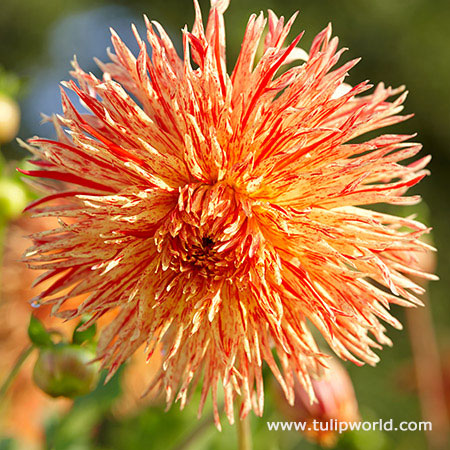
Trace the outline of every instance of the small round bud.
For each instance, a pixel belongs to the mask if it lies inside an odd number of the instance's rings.
[[[26,193],[22,186],[19,183],[7,178],[0,178],[0,210],[2,211],[2,215],[7,219],[12,219],[19,216],[26,205],[28,200]]]
[[[10,142],[17,134],[19,129],[20,123],[20,110],[18,104],[13,100],[1,94],[0,95],[0,144]]]
[[[39,357],[34,367],[33,378],[37,386],[50,396],[55,397],[61,396],[71,398],[87,394],[95,388],[97,384],[99,376],[99,362],[90,363],[95,357],[95,353],[89,349],[78,346],[61,344],[53,347],[40,349]]]

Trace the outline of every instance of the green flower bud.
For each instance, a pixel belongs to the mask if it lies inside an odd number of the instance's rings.
[[[18,104],[13,100],[1,94],[0,95],[0,144],[10,142],[16,136],[19,129],[20,123],[20,110]]]
[[[17,182],[11,179],[5,177],[0,179],[0,210],[2,215],[7,219],[11,219],[19,216],[26,205],[28,200],[24,188]]]
[[[41,349],[39,356],[34,368],[33,374],[33,378],[37,386],[50,396],[55,397],[61,396],[71,398],[84,395],[90,392],[96,387],[99,377],[99,362],[90,363],[95,357],[95,353],[91,350],[85,347],[63,344],[59,344],[55,346]]]

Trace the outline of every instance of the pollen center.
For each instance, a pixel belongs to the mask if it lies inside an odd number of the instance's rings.
[[[161,257],[161,269],[166,270],[172,270],[184,272],[189,276],[198,275],[212,279],[228,278],[247,271],[249,265],[247,236],[250,232],[249,218],[242,207],[241,202],[233,189],[226,185],[219,183],[215,185],[195,184],[189,185],[180,190],[177,206],[157,233],[156,240],[157,247]]]

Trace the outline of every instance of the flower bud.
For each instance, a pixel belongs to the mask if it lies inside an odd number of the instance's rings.
[[[18,104],[13,100],[1,94],[0,95],[0,144],[10,142],[16,136],[19,129],[20,123],[20,110]]]
[[[319,444],[324,447],[334,447],[338,436],[336,430],[339,422],[354,422],[359,420],[358,406],[351,379],[341,364],[335,358],[331,358],[327,361],[328,367],[320,378],[311,380],[317,401],[311,403],[307,392],[297,381],[295,387],[295,401],[293,406],[289,405],[282,394],[280,388],[278,388],[280,394],[275,397],[281,413],[289,420],[308,423],[304,434],[310,440]]]
[[[17,182],[12,179],[3,176],[0,180],[0,209],[2,218],[11,219],[17,218],[22,212],[28,200],[27,195],[23,187]]]
[[[90,363],[95,357],[95,353],[91,350],[85,347],[63,344],[41,349],[39,356],[34,368],[33,374],[33,378],[37,386],[50,396],[55,397],[61,396],[71,398],[84,395],[90,392],[96,387],[99,376],[99,362]]]

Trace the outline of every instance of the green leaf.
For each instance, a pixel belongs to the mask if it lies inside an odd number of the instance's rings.
[[[82,319],[75,329],[73,333],[72,341],[74,345],[75,344],[80,345],[87,341],[90,342],[93,340],[96,334],[96,325],[95,323],[90,326],[86,329],[84,330],[80,330],[80,329],[87,321],[87,319]]]
[[[53,345],[50,334],[48,332],[45,328],[41,321],[32,315],[30,319],[28,330],[28,334],[31,341],[35,346],[40,347],[48,347]]]

